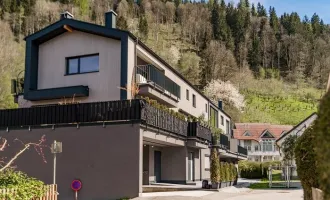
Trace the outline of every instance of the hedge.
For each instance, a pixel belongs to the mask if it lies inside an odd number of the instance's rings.
[[[219,183],[220,181],[220,163],[218,155],[217,150],[216,148],[212,148],[211,153],[211,165],[210,172],[211,178],[210,178],[212,183]]]
[[[315,125],[314,129],[315,135],[315,150],[316,154],[317,170],[319,173],[319,180],[320,188],[324,193],[324,199],[330,199],[330,133],[330,122],[329,124],[330,116],[330,93],[328,92],[321,100],[317,115],[319,117],[315,121]]]
[[[239,172],[242,178],[255,179],[260,179],[269,177],[267,175],[267,174],[269,163],[263,164],[259,162],[245,161],[239,161]]]
[[[304,200],[312,200],[312,187],[316,187],[317,188],[319,187],[318,180],[318,175],[316,167],[316,154],[314,150],[315,134],[313,127],[314,126],[311,126],[305,130],[301,137],[298,138],[296,142],[294,151],[296,162],[297,168],[297,172],[301,182],[304,192]]]

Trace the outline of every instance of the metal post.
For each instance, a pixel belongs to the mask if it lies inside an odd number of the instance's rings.
[[[75,191],[75,200],[78,200],[78,191]]]
[[[53,169],[53,183],[55,186],[56,182],[56,153],[54,153],[54,157],[53,166],[54,164]],[[54,140],[54,147],[56,147],[56,140]]]

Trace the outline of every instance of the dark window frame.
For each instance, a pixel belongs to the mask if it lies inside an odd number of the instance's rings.
[[[99,53],[95,53],[93,54],[89,54],[77,56],[68,57],[64,58],[66,59],[66,71],[65,76],[76,75],[81,74],[94,73],[99,72],[99,67],[101,66],[98,66],[98,70],[86,72],[80,72],[80,59],[82,58],[89,57],[98,56],[99,59]],[[78,59],[78,72],[76,73],[69,73],[69,60],[71,60],[72,59]]]
[[[221,125],[224,126],[224,118],[222,114],[221,117]]]
[[[189,91],[190,90],[186,89],[186,100],[190,101],[189,100]]]
[[[192,103],[194,108],[196,108],[196,95],[194,94],[192,94]]]

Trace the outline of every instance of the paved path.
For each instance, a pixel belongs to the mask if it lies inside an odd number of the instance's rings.
[[[225,188],[219,192],[205,191],[195,191],[173,192],[147,193],[143,194],[143,197],[136,198],[135,200],[220,200],[218,199],[225,200],[303,200],[303,192],[301,189],[293,190],[276,190],[272,189],[268,190],[253,190],[245,188],[237,188],[231,187],[229,188]]]

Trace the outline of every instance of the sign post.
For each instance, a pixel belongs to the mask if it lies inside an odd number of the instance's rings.
[[[55,186],[56,182],[56,155],[57,153],[61,153],[62,151],[62,142],[57,142],[55,139],[54,142],[51,146],[51,153],[55,154],[54,155],[53,168],[53,183]]]
[[[78,200],[78,192],[82,187],[82,182],[80,180],[74,179],[76,180],[73,180],[71,184],[71,188],[75,193],[75,200]]]

